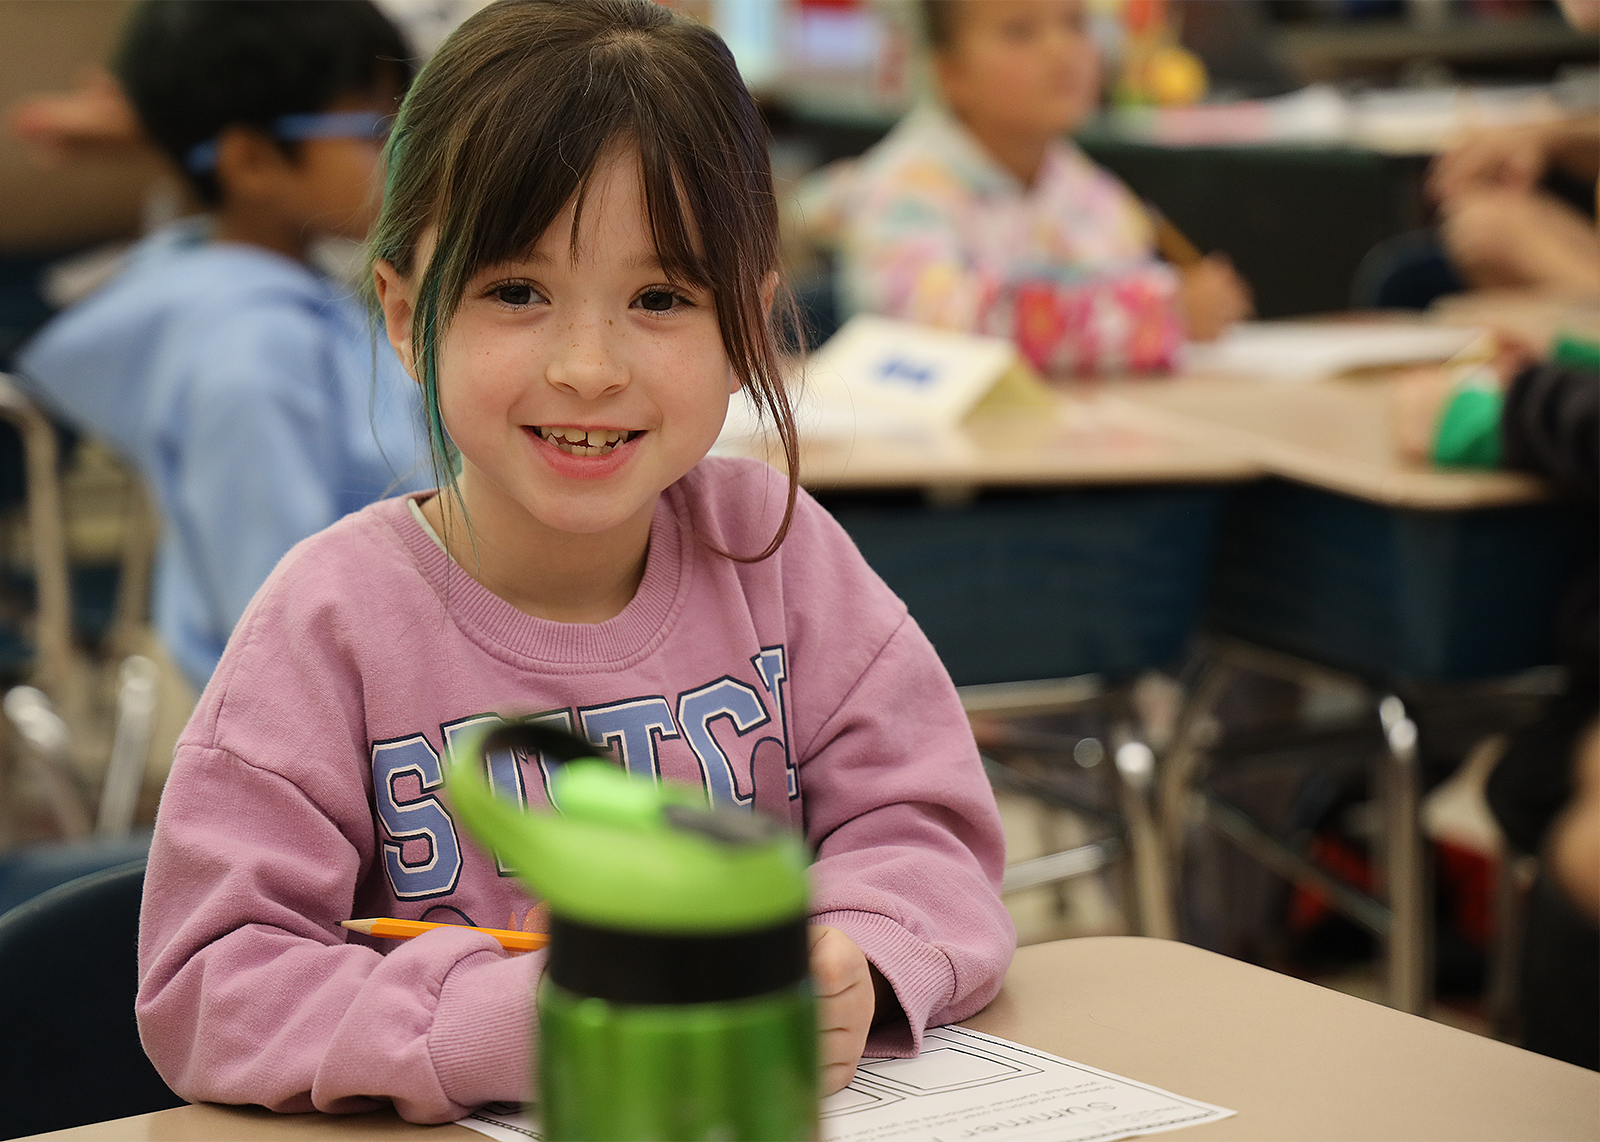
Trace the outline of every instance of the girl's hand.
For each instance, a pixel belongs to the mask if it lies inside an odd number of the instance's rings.
[[[1429,459],[1439,418],[1456,382],[1454,371],[1442,366],[1407,371],[1397,380],[1392,397],[1392,421],[1397,448],[1404,459],[1416,463],[1424,463]]]
[[[809,951],[811,971],[818,998],[820,1089],[823,1096],[837,1092],[852,1080],[876,1011],[875,986],[872,969],[862,950],[845,934],[828,926],[812,925],[809,931]]]
[[[1397,447],[1403,459],[1418,463],[1426,462],[1431,456],[1440,418],[1460,376],[1460,367],[1432,366],[1404,371],[1397,379],[1392,395],[1391,418]],[[1491,368],[1501,387],[1505,388],[1517,374],[1536,360],[1533,349],[1513,333],[1495,330],[1496,348]]]
[[[1179,299],[1187,337],[1193,341],[1211,341],[1218,336],[1230,325],[1253,314],[1253,303],[1250,288],[1237,273],[1226,255],[1212,253],[1195,264],[1180,269]]]

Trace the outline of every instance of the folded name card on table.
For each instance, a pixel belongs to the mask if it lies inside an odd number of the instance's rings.
[[[1365,322],[1283,322],[1237,323],[1214,342],[1187,345],[1186,366],[1189,371],[1255,375],[1286,381],[1314,380],[1357,369],[1446,361],[1480,337],[1482,330],[1403,323]]]
[[[814,437],[850,437],[859,433],[889,435],[923,435],[951,431],[978,408],[1036,410],[1054,408],[1055,400],[1007,339],[967,334],[870,315],[857,315],[806,359],[796,393],[796,421],[803,435]],[[747,401],[737,397],[731,403],[721,440],[745,439],[762,430]]]
[[[983,1139],[995,1142],[1100,1142],[1166,1131],[1228,1117],[1236,1113],[960,1026],[929,1030],[917,1059],[865,1059],[850,1086],[822,1101],[820,1137],[826,1142],[949,1142],[961,1139]],[[458,1123],[502,1142],[543,1138],[531,1113],[483,1108]]]

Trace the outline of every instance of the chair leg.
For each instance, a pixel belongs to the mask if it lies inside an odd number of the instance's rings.
[[[1493,932],[1490,955],[1489,975],[1485,989],[1485,1006],[1490,1034],[1501,1041],[1516,1042],[1519,1032],[1516,1016],[1523,933],[1527,896],[1537,870],[1537,858],[1503,849],[1496,871],[1493,901]]]
[[[113,744],[101,792],[95,832],[102,837],[126,837],[131,830],[147,763],[158,694],[158,667],[149,658],[131,654],[122,662],[119,673],[119,688]]]
[[[136,653],[141,634],[147,622],[154,556],[159,534],[159,523],[146,491],[137,477],[130,475],[126,526],[113,617],[107,640],[112,655],[119,660]]]
[[[1155,757],[1149,746],[1138,740],[1130,740],[1119,746],[1114,757],[1119,783],[1119,802],[1127,831],[1133,891],[1133,910],[1140,934],[1163,939],[1176,939],[1177,930],[1168,859],[1151,802],[1156,772]]]
[[[60,834],[68,840],[86,837],[92,830],[90,810],[71,763],[71,737],[66,723],[56,712],[47,696],[34,686],[20,685],[7,690],[2,709],[24,743],[24,752],[55,817]]]
[[[1212,714],[1235,673],[1234,666],[1217,653],[1208,653],[1197,668],[1196,676],[1180,709],[1171,743],[1161,758],[1156,772],[1155,823],[1159,832],[1161,849],[1168,861],[1167,878],[1170,885],[1181,883],[1180,867],[1189,823],[1189,803],[1197,779],[1204,766]]]
[[[1424,1015],[1431,997],[1430,897],[1426,847],[1420,824],[1421,778],[1417,747],[1417,729],[1399,698],[1391,694],[1381,700],[1379,711],[1388,746],[1379,757],[1384,823],[1383,870],[1391,918],[1387,947],[1389,1005],[1403,1011]]]

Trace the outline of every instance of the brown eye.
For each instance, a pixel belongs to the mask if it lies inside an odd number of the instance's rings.
[[[640,307],[646,310],[654,312],[665,312],[671,309],[678,300],[678,296],[666,290],[649,290],[640,295],[639,300]]]
[[[494,288],[492,292],[495,297],[504,304],[517,307],[529,305],[534,300],[535,292],[531,286],[521,283],[507,283]]]

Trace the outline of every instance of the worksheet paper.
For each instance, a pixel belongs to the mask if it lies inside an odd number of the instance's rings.
[[[826,1142],[1101,1142],[1171,1130],[1231,1116],[1236,1112],[1185,1097],[960,1026],[928,1030],[921,1054],[913,1059],[871,1059],[863,1061],[852,1084],[821,1102],[821,1136]],[[531,1114],[483,1108],[458,1123],[502,1142],[542,1139]]]
[[[1482,330],[1391,322],[1340,322],[1276,321],[1236,323],[1214,342],[1186,346],[1186,369],[1196,372],[1254,375],[1285,382],[1311,381],[1358,369],[1443,362],[1482,336]]]

